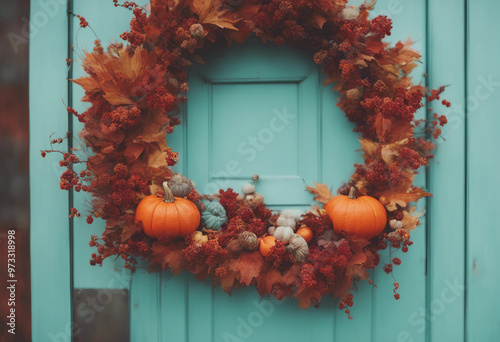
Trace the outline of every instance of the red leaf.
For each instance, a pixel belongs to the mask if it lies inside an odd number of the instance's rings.
[[[231,291],[234,285],[237,273],[233,271],[229,271],[228,269],[226,276],[220,279],[220,284],[223,290],[224,291],[230,294],[231,294]]]
[[[123,229],[121,233],[121,241],[124,242],[126,241],[135,234],[140,231],[140,226],[138,227],[134,222],[128,221]]]
[[[385,142],[386,140],[387,134],[389,131],[391,127],[391,120],[383,117],[380,113],[376,117],[374,125],[376,132],[378,138],[380,142]]]
[[[298,286],[300,283],[300,279],[301,265],[297,264],[294,264],[284,276],[284,280],[286,285],[291,286]]]
[[[271,268],[266,272],[262,272],[257,279],[257,288],[258,292],[262,297],[267,294],[272,293],[272,289],[274,284],[282,284],[284,281],[284,279],[280,272],[275,269]]]
[[[163,272],[170,267],[172,274],[176,275],[180,274],[185,267],[184,264],[185,260],[182,255],[182,250],[186,247],[183,241],[179,240],[172,243],[166,246],[156,241],[151,248],[152,254],[150,266],[157,265],[161,265]]]
[[[232,259],[228,269],[237,272],[238,276],[237,277],[242,284],[249,285],[252,283],[253,279],[259,276],[261,270],[264,263],[264,259],[258,250],[253,252],[243,252],[237,259]]]
[[[141,154],[142,153],[144,149],[144,145],[140,144],[129,143],[125,149],[123,153],[126,158],[130,161],[136,160]]]
[[[320,300],[321,300],[322,294],[318,289],[314,288],[310,288],[306,285],[303,284],[295,291],[294,296],[295,298],[299,299],[299,307],[303,309],[309,308],[313,303],[316,307],[318,305]]]

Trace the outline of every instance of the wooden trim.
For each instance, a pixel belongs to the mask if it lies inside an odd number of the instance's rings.
[[[432,89],[444,85],[450,85],[442,95],[453,104],[450,108],[446,108],[437,101],[432,102],[428,107],[432,107],[438,113],[447,115],[449,123],[443,130],[443,137],[447,140],[438,139],[439,144],[430,168],[428,185],[435,198],[429,198],[427,215],[428,229],[428,257],[427,264],[428,292],[426,307],[429,311],[428,318],[428,341],[440,341],[447,340],[464,341],[464,327],[465,308],[464,304],[465,292],[449,295],[451,284],[464,285],[465,232],[466,226],[464,215],[466,202],[465,192],[466,176],[465,170],[466,118],[456,110],[464,105],[465,91],[465,47],[464,38],[466,26],[464,22],[465,14],[463,5],[452,0],[438,1],[428,1],[427,23],[428,51],[428,84]],[[434,111],[429,111],[429,119]]]
[[[58,163],[60,156],[56,154],[50,154],[43,160],[40,155],[40,149],[50,149],[49,136],[54,132],[54,137],[64,137],[68,129],[67,113],[62,101],[67,103],[68,97],[67,67],[65,63],[68,48],[67,44],[68,38],[67,4],[56,1],[32,0],[31,5],[31,26],[39,30],[30,37],[30,170],[31,222],[31,275],[32,315],[32,337],[34,341],[46,341],[60,339],[70,340],[72,331],[71,306],[72,293],[70,283],[71,274],[69,234],[68,225],[69,206],[68,193],[58,190],[62,170]],[[67,141],[56,147],[62,150],[67,149]],[[37,24],[37,18],[47,18],[44,20]],[[53,4],[49,11],[47,3]]]

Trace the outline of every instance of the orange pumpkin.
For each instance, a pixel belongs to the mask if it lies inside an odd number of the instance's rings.
[[[260,249],[259,247],[260,252],[263,256],[267,256],[270,252],[272,247],[275,246],[276,242],[277,241],[275,237],[271,236],[264,236],[260,241]]]
[[[362,196],[356,199],[356,187],[351,187],[349,196],[341,195],[332,198],[324,207],[333,222],[334,231],[339,234],[343,231],[352,233],[362,238],[369,239],[382,233],[387,223],[387,216],[385,207],[375,198],[368,196]]]
[[[308,244],[312,239],[313,235],[313,231],[308,227],[307,226],[303,226],[299,228],[296,233],[297,234],[303,237]]]
[[[139,204],[136,210],[134,221],[135,223],[142,222],[142,226],[145,234],[150,237],[157,238],[163,234],[167,234],[173,237],[190,234],[198,228],[200,221],[200,214],[195,204],[189,200],[182,198],[174,197],[168,186],[168,182],[164,182],[163,187],[165,191],[164,197],[153,195],[145,197]]]

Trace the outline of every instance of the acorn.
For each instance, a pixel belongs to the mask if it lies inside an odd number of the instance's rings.
[[[252,232],[248,231],[244,231],[238,235],[238,240],[243,247],[244,248],[251,251],[256,250],[259,246],[259,242],[257,236]]]
[[[240,242],[239,239],[233,239],[226,245],[225,249],[234,254],[238,254],[243,250],[243,246]]]

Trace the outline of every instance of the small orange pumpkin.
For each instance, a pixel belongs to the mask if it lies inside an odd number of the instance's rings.
[[[308,244],[312,239],[313,235],[313,231],[308,227],[306,226],[302,226],[297,230],[296,234],[297,234],[303,237]]]
[[[272,247],[275,246],[277,240],[276,239],[274,236],[264,236],[260,241],[260,249],[259,247],[260,252],[263,256],[267,256],[270,252]]]
[[[168,182],[164,181],[163,186],[165,193],[164,197],[153,195],[148,196],[141,200],[136,210],[134,221],[135,223],[142,222],[142,226],[145,234],[150,237],[157,238],[163,234],[167,234],[173,237],[190,234],[198,228],[200,221],[200,214],[195,204],[189,200],[182,198],[174,197],[168,186]]]
[[[387,222],[387,216],[385,207],[375,198],[368,196],[362,196],[356,199],[356,188],[351,186],[349,196],[341,195],[332,198],[324,207],[332,220],[335,233],[339,234],[343,231],[353,233],[362,238],[370,239],[381,234],[385,227]]]

